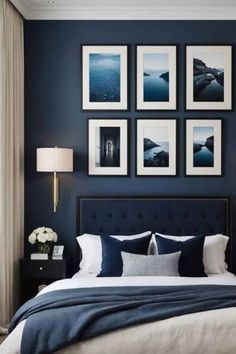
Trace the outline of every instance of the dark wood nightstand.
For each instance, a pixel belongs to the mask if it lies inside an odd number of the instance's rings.
[[[68,259],[66,258],[61,260],[41,260],[21,259],[20,262],[20,304],[22,304],[30,299],[35,296],[38,292],[38,285],[47,285],[57,280],[63,279],[67,277],[69,273]]]

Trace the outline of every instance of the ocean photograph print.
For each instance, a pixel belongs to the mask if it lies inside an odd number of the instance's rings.
[[[202,176],[213,175],[218,176],[222,175],[222,119],[186,119],[185,123],[186,137],[186,175]]]
[[[137,45],[136,48],[136,106],[137,110],[176,110],[176,61],[177,51],[176,46],[170,46],[164,45],[160,46],[156,45]]]
[[[200,46],[196,45],[186,45],[186,110],[232,110],[232,46],[228,45],[204,45]]]
[[[120,46],[112,45],[113,46],[106,45],[100,46],[82,45],[82,110],[128,110],[127,85],[128,85],[127,76],[128,47],[125,45]]]
[[[148,176],[176,176],[176,119],[136,119],[136,129],[137,169],[137,175]]]

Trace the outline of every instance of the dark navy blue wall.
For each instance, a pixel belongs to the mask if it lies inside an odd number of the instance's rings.
[[[67,253],[74,253],[76,248],[75,238],[76,234],[76,196],[81,195],[150,195],[225,195],[236,196],[236,138],[236,112],[184,112],[185,71],[184,64],[184,44],[189,43],[234,44],[236,50],[236,21],[25,21],[25,165],[25,233],[26,237],[35,227],[46,225],[55,228],[59,235],[59,241],[65,244]],[[125,113],[115,112],[86,113],[81,112],[81,71],[80,48],[81,43],[96,44],[130,44],[129,72],[130,90],[130,111]],[[178,77],[179,109],[175,112],[155,112],[135,113],[135,43],[156,44],[179,44]],[[135,117],[176,117],[179,121],[179,157],[178,161],[179,177],[165,177],[147,178],[135,177]],[[87,117],[127,117],[131,119],[130,149],[130,177],[125,178],[87,177]],[[222,117],[224,121],[224,177],[184,177],[184,117]],[[53,213],[52,205],[51,174],[36,172],[36,147],[54,146],[71,147],[75,150],[75,173],[61,174],[61,198],[57,213]],[[30,251],[26,242],[26,254]]]

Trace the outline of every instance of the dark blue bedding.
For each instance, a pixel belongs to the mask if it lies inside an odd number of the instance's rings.
[[[232,286],[206,285],[197,285],[193,286],[166,286],[144,287],[112,287],[73,289],[59,290],[44,294],[30,300],[19,309],[12,320],[10,331],[22,320],[27,319],[23,333],[21,345],[21,353],[28,354],[47,354],[74,343],[117,329],[149,322],[197,312],[236,306],[236,287]]]

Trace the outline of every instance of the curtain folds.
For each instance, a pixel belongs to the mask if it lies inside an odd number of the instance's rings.
[[[18,272],[19,266],[19,260],[23,255],[24,187],[24,168],[23,164],[24,158],[24,50],[23,27],[23,18],[8,0],[0,0],[0,325],[8,323],[12,315],[18,304],[19,294],[19,276]]]

